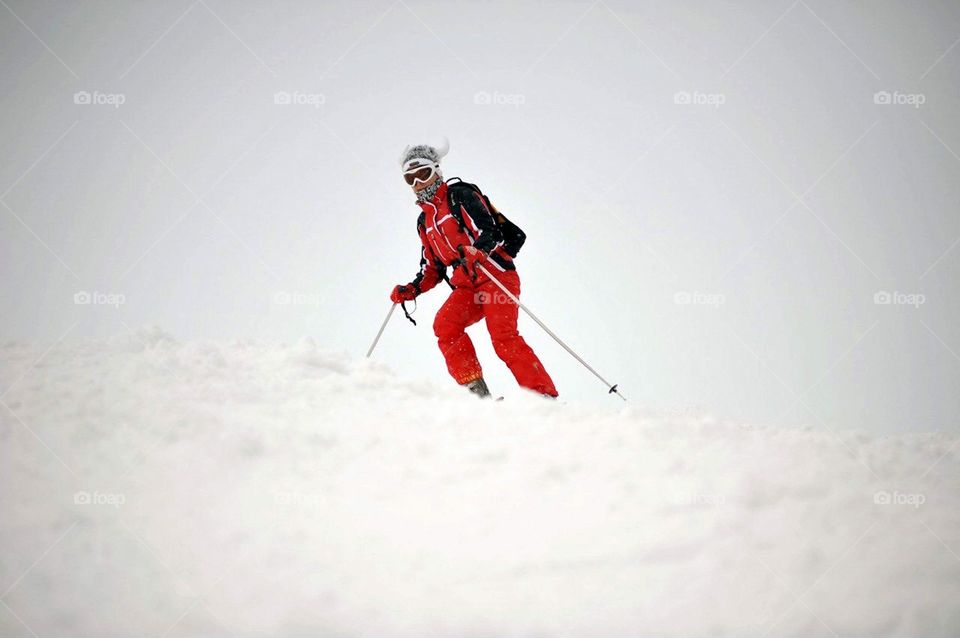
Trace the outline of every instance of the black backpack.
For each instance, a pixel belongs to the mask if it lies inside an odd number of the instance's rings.
[[[462,217],[458,195],[468,190],[474,192],[483,199],[502,233],[504,251],[511,257],[515,259],[526,239],[526,234],[516,224],[512,222],[490,202],[489,198],[475,185],[463,181],[457,176],[447,181],[448,187],[448,204],[450,212],[458,222],[462,230],[467,229]]]

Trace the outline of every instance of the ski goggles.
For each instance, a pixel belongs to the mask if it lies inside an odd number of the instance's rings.
[[[427,165],[425,166],[415,166],[404,171],[404,179],[408,185],[413,185],[418,182],[426,182],[433,176],[436,170],[436,165]]]

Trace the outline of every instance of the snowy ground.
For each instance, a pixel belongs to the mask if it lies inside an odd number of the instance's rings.
[[[530,397],[498,403],[478,401],[447,384],[401,380],[379,365],[327,353],[309,341],[286,347],[259,343],[178,343],[159,331],[53,348],[44,350],[14,343],[1,348],[0,387],[9,388],[0,407],[0,590],[0,636],[466,636],[955,636],[960,634],[960,448],[957,435],[932,434],[877,438],[856,434],[726,424],[697,414],[657,415],[613,400],[607,413]]]

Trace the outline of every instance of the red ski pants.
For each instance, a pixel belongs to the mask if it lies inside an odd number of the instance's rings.
[[[517,324],[519,308],[491,281],[487,280],[475,287],[459,287],[454,289],[435,317],[433,328],[450,374],[460,384],[468,383],[482,376],[482,370],[471,339],[465,332],[465,328],[485,319],[495,352],[511,371],[520,386],[551,396],[558,396],[557,391],[549,375],[532,349],[518,333]],[[520,280],[516,271],[496,272],[499,281],[518,298],[520,294]]]

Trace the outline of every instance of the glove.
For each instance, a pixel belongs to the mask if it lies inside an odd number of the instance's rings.
[[[393,303],[398,304],[415,299],[417,295],[415,288],[411,285],[397,285],[391,293],[390,298]]]
[[[473,246],[460,246],[460,253],[463,265],[469,275],[476,276],[476,265],[486,262],[488,255],[485,251],[477,249]]]

